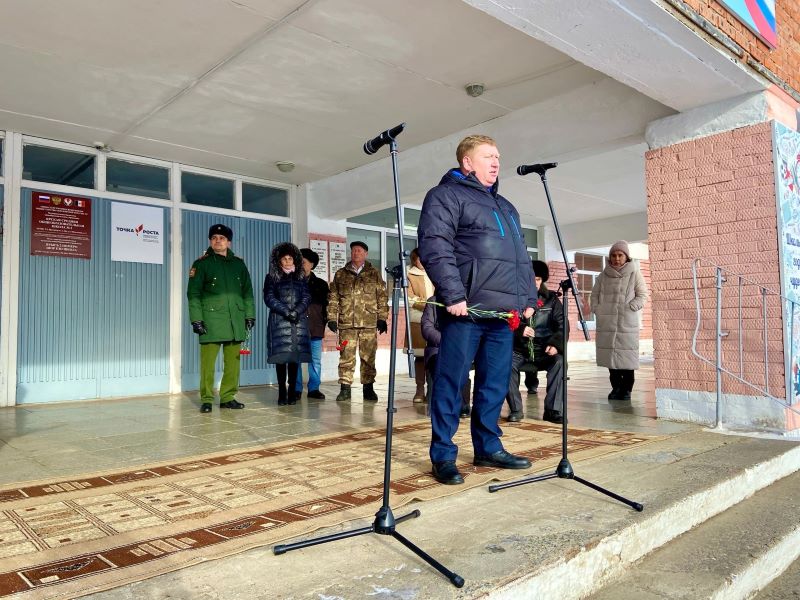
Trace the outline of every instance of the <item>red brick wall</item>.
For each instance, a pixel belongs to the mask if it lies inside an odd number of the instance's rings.
[[[642,327],[640,331],[640,339],[652,339],[652,311],[650,298],[651,280],[650,260],[639,260],[640,268],[648,289],[648,301],[643,309],[642,322]],[[578,323],[578,315],[574,300],[570,294],[569,305],[570,341],[586,341]],[[554,290],[558,288],[559,282],[566,278],[566,270],[562,261],[549,261],[550,276],[548,285],[549,289]],[[580,290],[587,292],[586,301],[582,307],[584,314],[584,318],[589,318],[590,310],[588,303],[588,293],[592,290]]]
[[[776,0],[776,17],[778,37],[778,47],[773,51],[757,37],[716,0],[683,0],[694,10],[721,30],[743,48],[755,60],[769,69],[796,90],[800,90],[800,3],[794,0]]]
[[[649,260],[639,260],[640,269],[646,284],[648,292],[648,299],[642,311],[642,324],[640,332],[640,339],[653,339],[652,318],[652,289],[651,268]]]
[[[700,391],[715,391],[715,371],[692,354],[691,345],[696,315],[691,266],[694,258],[701,257],[774,290],[780,289],[777,243],[777,223],[771,135],[771,123],[762,123],[648,152],[646,158],[649,235],[656,387]],[[741,358],[745,378],[760,385],[764,379],[764,358],[760,296],[755,285],[742,285],[744,353],[738,353],[738,290],[731,277],[723,293],[723,330],[732,332],[723,341],[724,366],[738,372]],[[775,296],[769,298],[767,324],[770,356],[769,375],[770,391],[780,397],[785,389],[780,304]],[[698,349],[713,359],[715,342],[715,284],[713,267],[700,272],[702,325]],[[753,390],[726,378],[723,385],[726,392],[757,395]]]

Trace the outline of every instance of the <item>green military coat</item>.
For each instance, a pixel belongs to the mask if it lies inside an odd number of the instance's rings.
[[[388,302],[386,286],[379,273],[367,260],[359,275],[354,271],[351,262],[337,271],[330,286],[328,312],[328,319],[337,322],[340,329],[355,328],[375,328],[378,320],[388,320]]]
[[[200,337],[200,343],[215,343],[233,341],[243,341],[246,337],[245,318],[255,318],[255,309],[253,291],[250,275],[245,263],[229,249],[226,255],[218,255],[209,247],[205,254],[193,263],[189,275],[187,294],[190,322],[203,321],[208,332]]]

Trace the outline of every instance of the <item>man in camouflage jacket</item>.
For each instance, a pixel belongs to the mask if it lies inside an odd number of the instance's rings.
[[[352,260],[336,273],[330,286],[328,312],[328,326],[334,333],[338,331],[341,348],[339,366],[340,391],[336,399],[340,401],[350,400],[357,348],[361,362],[360,373],[364,401],[378,401],[373,388],[376,373],[375,362],[377,347],[377,332],[387,333],[388,303],[386,286],[379,272],[367,261],[368,247],[364,242],[355,241],[350,244]]]
[[[200,350],[200,389],[201,413],[211,413],[214,396],[213,389],[215,362],[221,346],[223,353],[223,375],[219,390],[221,408],[240,409],[245,406],[235,399],[239,382],[241,342],[246,339],[247,333],[255,324],[255,306],[250,274],[243,260],[235,255],[229,247],[233,231],[225,225],[215,224],[209,230],[210,245],[205,254],[195,261],[190,269],[187,296],[190,319],[194,333],[199,334]]]

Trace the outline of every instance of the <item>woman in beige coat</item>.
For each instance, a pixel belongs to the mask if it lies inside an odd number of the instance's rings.
[[[426,401],[425,387],[425,369],[424,352],[426,345],[421,329],[421,320],[426,300],[434,295],[434,287],[419,259],[418,248],[411,251],[411,266],[407,271],[409,285],[408,292],[408,298],[410,305],[410,311],[412,346],[415,358],[415,371],[416,391],[413,399],[413,403],[422,403]]]
[[[611,248],[609,254],[609,263],[594,284],[591,295],[591,309],[596,317],[596,365],[609,368],[612,391],[608,396],[608,400],[630,400],[634,379],[634,370],[639,369],[639,336],[640,324],[639,313],[643,308],[647,298],[646,286],[637,264],[631,261],[628,243],[620,239]]]

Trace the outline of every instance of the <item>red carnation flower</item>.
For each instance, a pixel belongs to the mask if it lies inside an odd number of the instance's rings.
[[[348,340],[344,339],[346,340],[341,340],[340,344],[336,346],[336,350],[341,352],[347,345],[348,344]]]
[[[515,310],[511,310],[506,319],[511,330],[515,331],[520,324],[521,321],[519,311]]]
[[[240,355],[249,355],[251,354],[251,350],[249,348],[245,347],[244,347],[240,349]]]
[[[544,301],[541,299],[537,299],[537,308],[542,308],[544,305]]]

